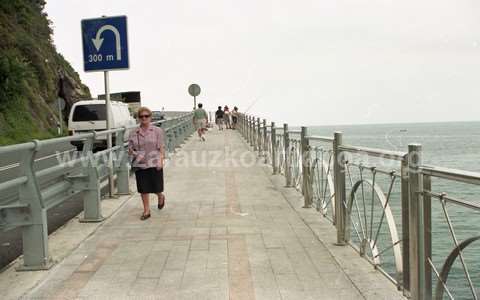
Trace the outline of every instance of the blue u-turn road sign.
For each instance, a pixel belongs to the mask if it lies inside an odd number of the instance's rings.
[[[116,16],[114,17],[106,17],[91,19],[85,19],[81,21],[83,48],[84,69],[86,72],[93,71],[105,71],[123,69],[129,69],[128,39],[127,32],[127,16]]]

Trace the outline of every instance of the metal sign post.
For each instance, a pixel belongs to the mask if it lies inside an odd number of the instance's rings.
[[[106,127],[107,131],[111,129],[111,114],[112,114],[110,97],[109,80],[109,71],[104,71],[104,84],[105,88],[106,110]],[[110,151],[108,154],[108,165],[109,175],[108,177],[109,195],[111,198],[114,194],[114,188],[113,165],[113,161],[112,154]],[[107,149],[112,149],[112,134],[108,132],[107,137]]]
[[[104,71],[106,118],[106,130],[110,130],[112,127],[111,121],[113,121],[110,97],[109,78],[109,71],[114,70],[129,69],[129,63],[128,41],[127,26],[127,16],[117,16],[113,17],[106,17],[91,19],[85,19],[81,21],[84,68],[85,72],[94,71]],[[109,184],[109,195],[111,198],[114,194],[113,163],[113,154],[108,151],[108,166],[109,174],[108,178]],[[107,148],[109,151],[112,147],[112,133],[107,133]]]
[[[189,94],[194,97],[194,103],[193,110],[197,109],[196,108],[196,96],[198,96],[200,94],[201,90],[199,85],[197,84],[191,84],[188,89]]]

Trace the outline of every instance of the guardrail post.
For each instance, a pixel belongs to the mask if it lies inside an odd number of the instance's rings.
[[[182,124],[182,144],[184,144],[187,138],[189,133],[188,128],[188,123],[192,123],[190,122],[192,121],[184,120]]]
[[[276,138],[276,133],[275,122],[271,122],[271,138],[272,160],[272,165],[273,173],[274,175],[278,173],[277,160]]]
[[[190,130],[190,125],[191,125],[194,123],[190,120],[185,120],[184,123],[184,141],[189,137],[191,133]]]
[[[80,189],[84,190],[83,205],[84,210],[83,217],[78,221],[83,222],[97,222],[104,221],[101,212],[101,191],[100,178],[98,168],[99,159],[95,159],[93,152],[93,143],[96,138],[96,133],[93,131],[93,135],[88,138],[84,144],[84,153],[86,161],[86,165],[83,166],[82,175],[85,178]]]
[[[183,142],[183,134],[182,130],[183,124],[183,120],[180,120],[178,125],[177,126],[178,143],[178,147],[179,145],[180,147]]]
[[[336,228],[337,234],[337,242],[336,244],[341,246],[346,244],[347,237],[346,236],[346,210],[345,206],[346,194],[345,173],[344,156],[342,152],[339,148],[342,144],[342,132],[335,132],[334,135],[333,149],[334,153],[334,180],[335,202],[335,215],[334,220]]]
[[[412,299],[417,300],[429,299],[427,290],[426,265],[427,267],[425,238],[424,201],[422,193],[424,184],[422,175],[419,169],[422,163],[422,146],[418,144],[410,144],[408,147],[408,173],[409,183],[408,187],[409,193],[409,253],[410,285],[410,294]]]
[[[184,144],[186,140],[188,134],[187,127],[188,126],[187,123],[191,123],[186,120],[185,120],[182,125],[182,144]]]
[[[38,141],[34,141],[36,145],[35,148],[24,152],[21,158],[19,167],[21,174],[27,177],[27,181],[19,187],[19,202],[29,206],[31,224],[22,227],[23,257],[23,265],[18,268],[17,271],[40,270],[44,270],[48,269],[53,265],[49,255],[48,240],[48,234],[46,208],[44,207],[41,192],[33,169],[35,154],[38,148]]]
[[[311,183],[311,169],[310,150],[309,141],[307,137],[308,130],[307,127],[301,126],[301,144],[302,166],[302,189],[304,197],[304,208],[308,208],[312,207],[313,199],[313,189]]]
[[[116,179],[117,187],[117,194],[122,195],[126,195],[130,194],[129,183],[130,168],[129,163],[127,150],[124,144],[125,137],[126,131],[126,127],[124,127],[121,132],[117,132],[116,142],[116,146],[120,147],[117,153],[118,153],[116,161],[117,163],[117,181]]]
[[[99,172],[97,164],[98,160],[94,159],[94,156],[91,152],[88,156],[88,166],[84,169],[84,173],[87,177],[86,189],[85,187],[84,192],[84,197],[83,201],[84,205],[84,209],[83,218],[80,219],[80,222],[86,222],[84,223],[95,222],[100,222],[104,220],[104,219],[101,213],[101,189]]]
[[[267,128],[267,123],[266,119],[263,119],[263,144],[262,142],[263,153],[265,157],[264,159],[264,163],[267,164],[268,162],[268,155],[269,155],[268,151],[268,147],[267,142],[268,144],[267,137],[267,133],[268,135]]]
[[[190,129],[189,124],[193,124],[192,123],[190,120],[186,120],[185,123],[184,128],[185,126],[185,136],[184,138],[186,141],[189,136],[190,134],[189,127]]]
[[[178,148],[178,137],[177,128],[177,124],[174,124],[172,129],[173,141],[174,139],[173,144],[173,150],[174,154],[176,151],[177,146]]]
[[[283,134],[284,141],[285,161],[285,170],[286,186],[291,188],[292,184],[292,175],[290,165],[290,142],[288,128],[288,124],[284,124],[283,126],[284,130],[284,136]]]
[[[167,142],[166,146],[167,152],[172,152],[174,151],[173,144],[173,136],[170,129],[165,131],[166,132]]]

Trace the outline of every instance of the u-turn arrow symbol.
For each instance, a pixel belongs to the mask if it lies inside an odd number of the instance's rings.
[[[104,40],[101,36],[104,31],[109,30],[113,32],[115,36],[116,44],[116,58],[117,60],[121,60],[121,47],[120,34],[118,30],[118,29],[111,25],[104,25],[97,31],[96,38],[91,40],[93,43],[98,53],[102,45]]]

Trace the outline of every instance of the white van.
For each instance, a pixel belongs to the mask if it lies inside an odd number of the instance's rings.
[[[86,133],[94,130],[99,131],[106,130],[106,109],[105,100],[83,100],[75,103],[70,112],[68,123],[68,130],[71,135]],[[112,129],[136,124],[135,120],[131,115],[128,108],[128,104],[121,102],[111,101],[111,110],[110,123]],[[93,149],[106,148],[106,135],[98,138],[95,142]],[[84,141],[71,141],[72,145],[76,146],[78,150],[82,150]],[[127,131],[124,138],[126,142],[128,138],[129,131]],[[115,135],[113,135],[113,143],[115,143]]]

